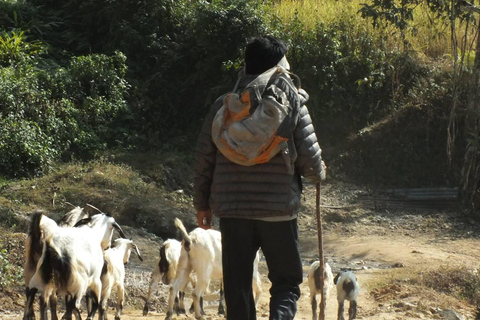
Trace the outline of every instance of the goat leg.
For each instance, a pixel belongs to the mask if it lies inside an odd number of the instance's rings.
[[[312,320],[317,320],[317,304],[316,295],[314,294],[312,294],[311,297],[312,316]]]
[[[35,320],[35,318],[34,307],[33,307],[35,296],[38,290],[35,288],[28,288],[27,286],[26,291],[26,300],[24,312],[23,320]]]
[[[205,310],[204,312],[203,301],[203,297],[201,297],[200,300],[200,305],[201,313],[202,315],[206,315]],[[189,313],[194,313],[195,311],[195,304],[193,301],[189,310]],[[219,304],[219,308],[220,310],[220,306]],[[223,309],[223,306],[222,307]]]
[[[339,303],[338,308],[338,320],[345,320],[344,315],[343,317],[344,309],[344,301],[338,302]]]
[[[87,320],[93,320],[95,316],[96,312],[99,308],[99,304],[98,297],[92,290],[91,295],[92,300],[91,303],[91,311],[88,313]]]
[[[349,320],[352,320],[356,318],[357,304],[358,303],[354,300],[350,302],[350,306],[348,311],[349,313]]]
[[[117,286],[117,294],[118,298],[117,307],[116,311],[115,320],[120,320],[121,315],[123,310],[124,289],[122,285],[118,285],[120,286]]]
[[[66,320],[73,320],[72,318],[72,314],[76,309],[75,304],[75,300],[72,296],[68,295],[66,297],[65,295],[66,305],[66,312],[63,318]],[[78,314],[78,319],[81,320],[81,317],[79,313]],[[78,313],[78,310],[77,311]],[[77,315],[76,316],[77,318]]]
[[[186,314],[186,311],[184,303],[185,292],[181,291],[179,291],[177,297],[175,297],[175,301],[174,308],[177,314],[177,315],[182,314]]]
[[[42,295],[40,298],[40,320],[48,320],[47,311],[47,305],[46,301]]]
[[[51,320],[58,320],[57,311],[57,297],[56,293],[54,293],[50,296],[49,303],[51,314]]]

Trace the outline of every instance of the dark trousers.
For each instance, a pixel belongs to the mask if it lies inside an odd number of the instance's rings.
[[[293,320],[297,310],[297,301],[300,296],[300,285],[303,279],[303,270],[298,245],[298,233],[297,220],[277,222],[269,222],[247,219],[220,218],[220,230],[222,234],[222,253],[224,288],[227,311],[227,320],[256,320],[256,313],[253,296],[252,285],[253,263],[257,250],[261,248],[268,267],[268,277],[271,282],[270,295],[270,320]]]

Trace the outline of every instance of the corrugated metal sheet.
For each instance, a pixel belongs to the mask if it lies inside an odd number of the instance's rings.
[[[426,209],[430,208],[441,209],[458,209],[460,204],[459,201],[458,188],[412,188],[410,189],[389,189],[375,192],[366,196],[362,196],[356,199],[358,200],[370,202],[374,207],[381,206],[407,208],[421,208]]]
[[[390,189],[386,190],[387,194],[388,194],[392,197],[410,200],[458,200],[458,188],[413,188],[411,189]]]

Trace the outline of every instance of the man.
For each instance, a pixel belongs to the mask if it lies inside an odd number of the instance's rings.
[[[287,89],[286,79],[279,79],[276,86],[287,91],[287,97],[290,104],[299,106],[298,122],[291,138],[293,148],[289,148],[288,152],[295,170],[288,169],[282,151],[265,163],[248,166],[239,165],[227,159],[217,148],[212,139],[212,120],[224,102],[221,96],[213,105],[211,111],[206,118],[198,140],[194,170],[194,205],[197,211],[198,226],[206,229],[211,227],[212,213],[220,218],[220,230],[222,234],[222,254],[225,296],[228,320],[246,320],[257,319],[252,290],[252,277],[253,263],[257,250],[261,247],[269,270],[268,276],[272,284],[270,291],[270,320],[293,320],[297,309],[296,303],[300,296],[300,285],[303,279],[302,265],[298,245],[297,211],[300,206],[302,187],[301,175],[315,183],[325,178],[325,169],[321,156],[321,151],[306,105],[300,105],[304,96]],[[278,65],[288,69],[289,65],[285,57],[288,48],[283,42],[272,36],[254,38],[247,44],[245,52],[245,74],[239,79],[238,90],[242,89],[260,74]]]

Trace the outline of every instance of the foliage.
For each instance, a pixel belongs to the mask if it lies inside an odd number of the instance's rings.
[[[146,79],[137,93],[142,95],[142,108],[136,116],[142,119],[149,119],[142,131],[153,142],[164,143],[179,135],[185,135],[185,127],[190,127],[187,136],[198,131],[203,117],[216,98],[233,87],[240,62],[239,58],[247,39],[259,33],[264,34],[266,29],[265,15],[258,3],[250,1],[214,1],[210,2],[188,3],[190,9],[186,10],[187,14],[178,26],[174,25],[174,30],[162,38],[151,38],[155,43],[154,49],[162,49],[161,52],[146,52],[146,56],[155,56],[156,60],[145,71]],[[228,66],[235,66],[231,70]]]
[[[301,21],[295,18],[282,28],[284,33],[283,37],[289,40],[289,60],[295,73],[301,75],[302,85],[311,95],[308,105],[314,119],[318,134],[332,142],[342,140],[352,132],[360,129],[390,113],[396,107],[395,100],[400,96],[400,92],[392,92],[391,87],[399,91],[401,86],[403,95],[412,87],[415,77],[419,75],[419,70],[415,71],[412,63],[403,63],[408,60],[408,55],[403,56],[401,52],[391,52],[387,54],[382,46],[382,42],[377,41],[364,30],[355,29],[347,20],[339,20],[329,25],[318,23],[314,29],[306,29]]]
[[[23,267],[22,269],[23,251],[20,249],[22,244],[21,244],[18,238],[14,237],[10,232],[0,229],[3,235],[0,241],[0,289],[3,292],[10,291],[13,287],[20,288],[23,278]]]
[[[20,134],[29,137],[27,145],[21,145],[19,154],[0,169],[0,175],[17,177],[45,173],[55,160],[89,159],[97,158],[111,147],[120,147],[126,150],[173,150],[190,155],[203,119],[215,99],[232,88],[242,64],[242,53],[247,40],[254,35],[272,33],[284,39],[290,47],[288,57],[294,72],[300,76],[303,86],[310,95],[309,108],[323,148],[347,146],[345,141],[377,122],[393,118],[405,107],[417,108],[421,100],[421,110],[443,131],[445,106],[453,100],[450,80],[432,81],[433,64],[424,63],[425,56],[414,51],[413,47],[397,45],[394,25],[414,32],[418,25],[417,11],[425,8],[415,1],[392,2],[388,0],[368,2],[359,14],[360,3],[343,4],[342,10],[336,10],[339,3],[327,3],[321,6],[307,0],[301,8],[296,1],[273,2],[238,0],[221,1],[155,0],[104,2],[90,0],[62,3],[49,0],[21,0],[1,3],[0,23],[6,35],[18,40],[18,44],[3,52],[14,52],[15,59],[4,58],[1,73],[0,108],[1,120],[5,123],[18,122],[16,134],[2,137],[10,151],[18,144]],[[436,23],[444,28],[449,4],[432,1],[427,4],[440,14],[421,19],[430,21],[424,29]],[[422,163],[428,163],[432,154],[417,154],[414,148],[408,147],[405,154]],[[377,14],[376,23],[391,26],[384,30],[374,29],[360,17]],[[383,151],[388,159],[398,155],[398,150],[392,144]],[[435,67],[449,71],[448,57],[435,63]],[[407,167],[398,165],[396,170],[381,173],[404,174]],[[438,139],[434,150],[442,150],[444,140]],[[417,34],[411,32],[405,36],[409,41]],[[443,100],[434,98],[438,88]],[[368,176],[368,166],[363,166],[364,174]],[[444,56],[444,51],[438,50],[438,55]],[[428,110],[437,107],[441,112]],[[348,154],[342,150],[335,154]],[[412,174],[407,177],[417,181]]]
[[[52,163],[62,157],[67,160],[73,156],[80,158],[88,158],[109,145],[117,144],[122,137],[122,127],[119,127],[120,116],[124,116],[128,110],[125,99],[128,85],[124,79],[125,73],[125,56],[118,52],[115,56],[95,55],[73,58],[70,65],[65,69],[53,64],[41,68],[39,59],[33,59],[10,65],[0,69],[0,84],[2,88],[0,92],[0,151],[4,155],[0,161],[0,173],[6,176],[20,177],[39,174],[48,169]]]
[[[16,65],[24,60],[28,60],[32,59],[40,54],[44,52],[44,48],[43,44],[39,41],[26,41],[25,31],[16,32],[15,30],[10,32],[3,32],[0,36],[0,66]]]

